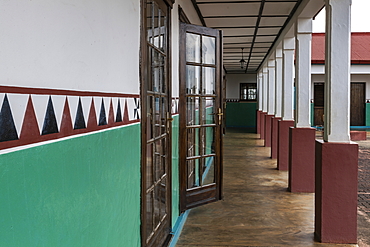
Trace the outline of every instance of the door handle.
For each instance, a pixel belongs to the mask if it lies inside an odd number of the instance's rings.
[[[220,108],[218,108],[218,114],[217,112],[219,123],[219,125],[222,125],[222,115],[223,117],[222,109]]]

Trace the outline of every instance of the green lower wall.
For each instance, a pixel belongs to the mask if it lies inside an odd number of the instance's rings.
[[[174,227],[178,218],[180,214],[179,205],[179,151],[179,115],[175,115],[177,116],[173,116],[172,129],[172,227]]]
[[[366,126],[370,126],[370,103],[366,103]]]
[[[311,116],[310,120],[311,122],[311,126],[314,126],[314,103],[310,103],[311,110],[310,108],[311,112],[310,114]]]
[[[91,247],[140,246],[140,123],[116,129],[74,138],[0,155],[0,246],[15,247],[43,247],[87,246]]]
[[[257,103],[255,102],[243,102],[239,103],[233,102],[228,102],[226,105],[226,126],[229,127],[256,127],[256,117]]]

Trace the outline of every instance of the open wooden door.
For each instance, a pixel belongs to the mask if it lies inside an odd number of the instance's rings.
[[[211,202],[217,201],[221,198],[222,180],[222,129],[223,117],[222,94],[222,35],[221,31],[209,28],[197,26],[189,24],[181,23],[180,30],[180,191],[180,207],[181,211]]]

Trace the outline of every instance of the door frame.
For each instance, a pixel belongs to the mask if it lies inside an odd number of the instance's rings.
[[[350,109],[353,107],[351,106],[353,102],[352,97],[352,86],[356,84],[358,85],[362,85],[362,92],[363,96],[361,100],[362,102],[363,108],[361,113],[362,117],[362,125],[351,125],[352,119],[352,112],[350,115],[350,125],[353,126],[365,126],[366,124],[366,82],[351,82],[350,85],[350,90],[351,97],[350,104]]]
[[[180,103],[179,112],[180,116],[179,127],[179,166],[180,196],[180,212],[183,212],[188,209],[219,200],[222,198],[222,189],[223,185],[222,180],[223,168],[222,164],[223,156],[223,141],[222,137],[223,133],[223,120],[215,126],[216,131],[215,136],[216,144],[216,148],[219,152],[217,166],[215,163],[216,170],[215,174],[216,192],[215,198],[209,200],[205,200],[198,204],[189,206],[187,203],[187,183],[186,160],[187,147],[186,122],[186,114],[187,110],[186,103],[186,88],[185,84],[186,66],[186,38],[183,36],[186,34],[185,27],[191,27],[194,31],[203,32],[206,36],[211,28],[184,23],[180,23],[180,34],[179,71],[179,87]],[[216,87],[216,94],[218,97],[215,107],[223,110],[224,101],[223,94],[223,85],[224,81],[223,79],[222,52],[223,48],[222,31],[220,30],[212,29],[216,32],[218,32],[219,37],[216,43],[216,77],[219,83],[218,87]]]
[[[140,196],[141,206],[140,210],[141,230],[141,247],[151,246],[151,243],[146,244],[146,228],[147,224],[146,213],[146,180],[145,180],[147,172],[146,166],[147,152],[147,127],[148,119],[147,114],[148,80],[148,66],[150,66],[148,59],[148,49],[146,23],[146,4],[147,0],[141,0],[141,6],[140,11],[141,15],[140,36],[139,76],[140,84],[141,131],[141,142],[140,175],[141,183]],[[171,12],[174,0],[152,0],[162,7],[166,7],[167,17],[167,45],[166,49],[167,55],[166,59],[167,67],[165,73],[165,77],[167,80],[167,111],[171,114],[172,94],[171,63],[172,59],[171,52],[172,48],[171,25]],[[167,174],[166,191],[166,207],[168,218],[169,227],[172,228],[172,126],[170,116],[167,120],[168,131],[166,143],[167,144],[166,151]],[[169,232],[164,244],[168,243],[172,236]],[[164,226],[163,225],[157,230],[160,232]]]

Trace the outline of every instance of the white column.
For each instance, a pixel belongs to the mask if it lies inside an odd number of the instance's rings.
[[[274,115],[275,111],[275,98],[274,100],[275,92],[275,59],[269,59],[268,62],[268,105],[267,114],[270,115]]]
[[[350,53],[351,27],[350,23],[351,15],[351,0],[325,0],[326,8],[326,40],[325,57],[326,61],[325,70],[325,86],[324,141],[333,142],[350,142],[350,135],[349,131],[350,123]]]
[[[283,104],[282,109],[282,120],[294,120],[293,113],[293,100],[294,78],[294,59],[295,39],[293,38],[285,38],[283,41],[283,75],[282,73],[283,81],[283,85],[282,89],[283,93],[282,104]]]
[[[311,86],[311,50],[312,28],[312,18],[298,18],[296,24],[296,66],[296,106],[295,123],[295,127],[311,127],[310,120],[311,106],[310,108]]]
[[[275,52],[275,117],[282,117],[282,46],[283,45],[279,44]]]
[[[267,91],[268,87],[267,88],[268,83],[268,79],[267,66],[264,66],[263,69],[263,93],[262,110],[263,112],[267,112],[267,101],[268,95]]]
[[[258,85],[257,89],[258,93],[258,110],[261,111],[262,111],[263,92],[263,74],[262,70],[258,72],[258,75],[257,79]]]

